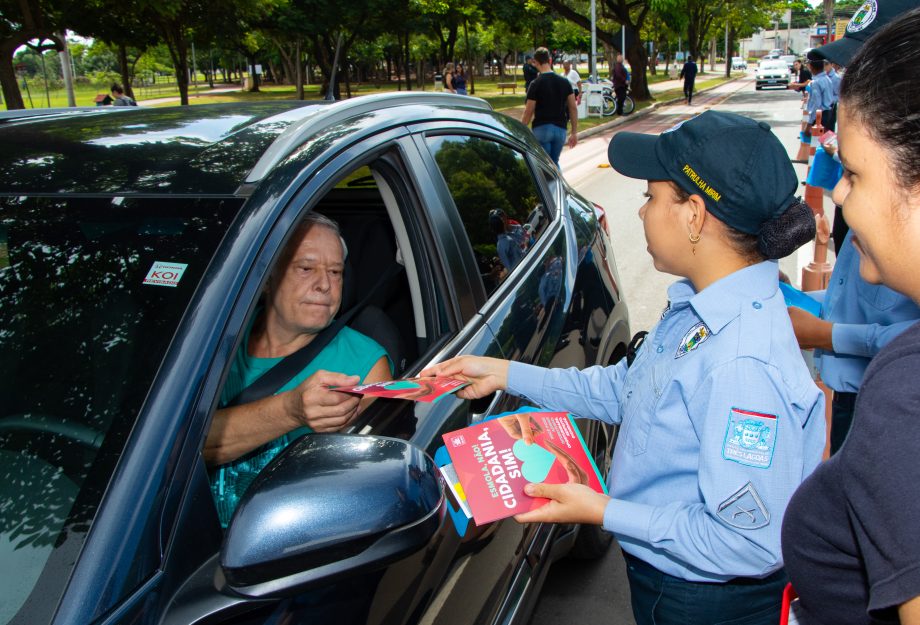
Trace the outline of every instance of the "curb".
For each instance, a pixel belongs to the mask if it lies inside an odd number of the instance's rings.
[[[669,100],[655,102],[648,107],[627,116],[623,116],[578,133],[578,141],[605,132],[619,125],[644,116],[649,114],[660,107],[666,106],[683,101],[684,97],[677,97]],[[736,77],[729,80],[693,93],[694,97],[700,94],[708,92],[742,79],[744,77]]]

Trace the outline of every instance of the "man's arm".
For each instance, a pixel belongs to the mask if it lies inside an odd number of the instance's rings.
[[[358,384],[359,377],[324,371],[317,371],[294,389],[246,404],[220,409],[215,413],[202,454],[207,464],[216,465],[227,463],[268,442],[299,427],[307,425],[316,431],[336,431],[348,424],[357,414],[359,405],[358,397],[329,390],[328,386],[342,386]]]
[[[530,125],[530,124],[534,117],[536,101],[532,99],[526,99],[525,109],[521,120],[524,125]]]
[[[571,132],[568,141],[569,148],[574,148],[577,143],[577,124],[578,120],[577,115],[577,107],[574,94],[570,93],[567,97],[567,103],[569,118],[571,126]]]

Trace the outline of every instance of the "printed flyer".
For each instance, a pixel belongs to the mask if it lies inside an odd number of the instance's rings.
[[[404,399],[422,402],[435,402],[447,395],[454,393],[470,383],[463,380],[445,377],[428,377],[386,381],[363,385],[339,387],[329,387],[336,391],[387,398]]]
[[[588,449],[571,415],[564,412],[543,412],[525,408],[522,412],[509,413],[442,435],[452,462],[452,468],[460,485],[459,493],[472,512],[472,518],[479,525],[535,509],[547,503],[547,499],[527,497],[523,487],[528,483],[557,483],[575,482],[585,484],[602,494],[607,492],[604,477],[600,475]],[[529,425],[535,442],[528,445],[523,439],[523,425]],[[448,481],[456,495],[458,490]]]

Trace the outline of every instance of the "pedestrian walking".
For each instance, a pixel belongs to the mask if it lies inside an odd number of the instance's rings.
[[[563,63],[563,74],[569,81],[577,102],[580,94],[581,79],[580,75],[571,61],[565,60]]]
[[[868,366],[856,400],[853,427],[841,450],[818,468],[795,493],[782,524],[783,553],[791,583],[799,596],[793,612],[801,625],[874,625],[882,623],[920,623],[920,530],[916,524],[920,509],[920,427],[920,389],[915,378],[920,367],[920,325],[914,325],[882,349]],[[920,231],[920,126],[911,111],[920,111],[920,12],[914,0],[864,2],[847,26],[845,36],[824,47],[827,57],[854,56],[846,65],[840,91],[838,147],[846,172],[834,190],[834,201],[843,206],[859,256],[859,273],[871,283],[882,283],[920,303],[919,248],[916,244]]]
[[[592,523],[613,532],[625,554],[634,617],[638,625],[777,625],[785,579],[780,552],[779,523],[792,492],[820,461],[825,437],[823,395],[813,382],[795,340],[778,284],[776,260],[813,238],[816,226],[811,210],[793,195],[799,185],[784,148],[767,124],[733,114],[708,111],[657,136],[625,132],[614,135],[609,148],[610,163],[619,173],[648,181],[647,201],[639,213],[656,269],[682,277],[668,289],[668,305],[634,357],[607,367],[549,369],[496,359],[462,356],[428,368],[421,374],[457,376],[472,382],[458,394],[467,400],[504,390],[543,407],[621,425],[609,478],[609,497],[580,484],[529,484],[527,494],[552,500],[546,506],[516,517],[521,522]]]
[[[522,69],[525,82],[525,92],[528,92],[530,86],[540,73],[532,56],[527,55]]]
[[[577,144],[577,111],[575,97],[569,81],[552,70],[550,52],[542,46],[535,51],[534,58],[540,73],[528,90],[522,121],[525,125],[531,124],[535,137],[557,166],[561,151],[566,142],[566,127],[570,123],[571,129],[567,143],[571,148]]]
[[[457,63],[452,78],[452,85],[454,89],[454,93],[461,95],[467,95],[466,78],[464,72],[464,68],[462,63]]]
[[[625,100],[627,92],[629,76],[623,61],[623,55],[618,53],[613,67],[611,71],[611,78],[613,85],[616,103],[616,112],[619,116],[623,114],[623,104]]]
[[[448,62],[445,66],[442,75],[442,83],[445,92],[456,93],[453,82],[454,74],[454,62]]]
[[[698,71],[697,65],[692,57],[688,57],[679,74],[679,78],[683,78],[684,82],[683,87],[683,91],[687,105],[692,104],[692,98],[694,89],[695,81]]]

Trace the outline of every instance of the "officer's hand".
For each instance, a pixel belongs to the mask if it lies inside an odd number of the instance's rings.
[[[285,394],[285,405],[288,413],[298,426],[307,425],[317,432],[328,432],[339,431],[348,425],[357,415],[360,400],[358,396],[330,390],[329,386],[348,386],[360,383],[360,376],[351,376],[321,370],[316,372],[295,388]]]
[[[798,343],[802,349],[812,349],[816,348],[833,351],[832,331],[833,327],[832,323],[821,319],[797,307],[789,307],[788,311]]]
[[[420,372],[420,377],[435,376],[443,376],[463,379],[471,383],[456,393],[462,399],[474,399],[484,397],[498,390],[504,390],[507,386],[507,375],[509,363],[507,360],[475,356],[460,356],[429,367]]]
[[[521,523],[546,522],[553,523],[584,523],[602,526],[605,510],[610,498],[606,495],[595,491],[587,485],[568,482],[564,484],[529,484],[525,486],[525,493],[533,497],[541,497],[550,499],[549,503],[537,509],[514,516],[515,520]]]

